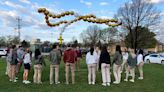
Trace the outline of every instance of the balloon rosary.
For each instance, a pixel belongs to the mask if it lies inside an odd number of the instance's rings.
[[[72,11],[68,11],[58,14],[54,14],[50,13],[47,9],[46,11],[46,8],[39,8],[38,11],[39,13],[43,13],[45,16],[45,20],[48,26],[53,27],[60,26],[58,25],[65,24],[69,25],[71,24],[78,21],[82,20],[86,22],[92,23],[103,24],[114,27],[117,26],[121,25],[122,23],[117,20],[113,19],[106,19],[98,18],[94,15],[92,14],[81,16],[77,15],[76,13]],[[50,17],[55,19],[59,19],[63,17],[64,17],[67,16],[75,16],[75,19],[68,21],[64,20],[54,23],[50,23],[49,19]]]

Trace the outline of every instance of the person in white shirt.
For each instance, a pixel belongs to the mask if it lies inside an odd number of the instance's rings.
[[[29,48],[27,48],[25,53],[24,56],[23,60],[24,64],[24,70],[23,79],[23,83],[28,84],[32,82],[28,81],[29,69],[30,71],[31,63],[31,57],[30,53]]]
[[[95,75],[96,71],[97,57],[97,55],[95,51],[94,53],[94,48],[91,47],[89,52],[87,53],[86,58],[86,62],[88,66],[88,84],[91,85],[91,84],[94,85],[95,84],[96,74]]]
[[[140,75],[140,77],[138,79],[142,80],[143,78],[143,67],[144,63],[143,56],[143,50],[139,50],[139,52],[137,58],[137,64]]]
[[[96,46],[95,49],[95,51],[97,55],[97,62],[96,67],[98,72],[98,68],[99,70],[100,68],[99,60],[101,52],[100,47]]]
[[[121,72],[123,72],[124,68],[125,69],[125,73],[126,73],[128,65],[127,66],[128,55],[129,55],[127,50],[125,48],[125,51],[123,53],[123,60]]]

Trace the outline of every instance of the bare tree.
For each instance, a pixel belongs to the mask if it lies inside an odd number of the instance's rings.
[[[120,7],[116,16],[118,19],[122,21],[122,24],[124,28],[130,32],[131,38],[131,46],[129,46],[135,49],[137,48],[137,35],[138,35],[137,31],[139,27],[139,26],[146,27],[150,27],[156,25],[160,22],[160,11],[159,11],[154,7],[152,3],[149,3],[144,0],[132,0],[131,2],[127,2],[123,5],[125,6]],[[133,35],[133,33],[134,32],[137,34]]]
[[[117,41],[121,39],[118,39],[118,32],[117,28],[111,27],[107,28],[102,30],[101,41],[102,39],[105,44],[109,44]]]
[[[91,26],[90,26],[85,30],[83,30],[85,31],[81,33],[81,38],[83,42],[84,43],[90,45],[96,45],[99,41],[100,43],[101,32],[101,28],[95,25]]]

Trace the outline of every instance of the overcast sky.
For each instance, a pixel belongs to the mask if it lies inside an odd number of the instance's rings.
[[[16,30],[15,29],[17,26],[17,22],[16,18],[19,16],[22,19],[21,24],[22,25],[21,32],[21,39],[25,39],[29,40],[38,38],[42,40],[43,41],[47,40],[52,41],[57,41],[58,38],[61,31],[60,30],[62,26],[58,27],[51,28],[47,26],[44,20],[44,15],[37,12],[37,9],[41,7],[45,7],[49,10],[54,13],[60,13],[64,11],[74,11],[81,15],[90,14],[94,14],[98,17],[103,18],[112,18],[114,14],[116,14],[118,8],[124,4],[124,3],[129,0],[0,0],[0,30],[0,36],[9,35],[18,35]],[[65,32],[63,34],[64,41],[70,41],[74,37],[78,39],[79,39],[79,34],[84,30],[90,25],[94,25],[90,23],[78,22],[77,23],[73,23],[73,24],[66,28]],[[158,29],[158,34],[157,38],[164,42],[164,14],[164,0],[148,0],[152,2],[151,3],[155,4],[155,7],[162,12],[162,21],[159,26]],[[100,27],[104,27],[104,25],[99,25]]]

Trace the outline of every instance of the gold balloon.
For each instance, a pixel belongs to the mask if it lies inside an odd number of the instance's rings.
[[[71,10],[70,15],[73,15],[76,14],[72,11]]]
[[[46,21],[47,25],[49,22],[47,19]]]
[[[51,16],[54,18],[57,18],[56,15]]]
[[[63,24],[70,23],[67,25],[71,25],[69,24],[82,20],[88,22],[100,24],[105,24],[109,26],[118,26],[122,24],[121,21],[119,24],[118,20],[112,19],[105,19],[97,18],[95,15],[91,14],[86,15],[82,16],[75,16],[75,13],[72,11],[67,11],[60,14],[56,14],[56,15],[51,13],[47,10],[45,9],[47,8],[39,8],[38,11],[40,13],[44,13],[45,17],[45,20],[48,26],[52,27],[55,26],[53,27],[58,26],[61,24]],[[50,17],[55,18],[53,19],[58,18],[60,18],[66,16],[67,15],[74,15],[76,18],[70,21],[65,21],[67,20],[56,22],[58,23],[50,23],[49,18]],[[115,22],[115,24],[110,24],[110,22]]]
[[[49,14],[49,11],[46,11],[44,12],[46,16],[47,15]]]
[[[40,8],[38,10],[39,13],[43,12],[43,10],[44,9]]]
[[[61,18],[61,16],[59,15],[57,15],[56,18]]]
[[[50,17],[54,16],[53,15],[49,13],[48,16]]]
[[[48,16],[45,16],[46,21],[48,18]]]

